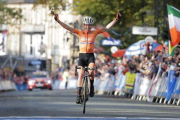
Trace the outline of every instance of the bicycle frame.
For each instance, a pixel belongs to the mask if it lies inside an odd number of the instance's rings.
[[[83,98],[83,115],[85,113],[85,109],[86,103],[89,97],[88,98],[89,93],[88,84],[88,76],[89,78],[88,73],[89,73],[88,70],[96,70],[97,72],[97,67],[95,68],[90,68],[86,67],[82,68],[83,67],[77,67],[76,65],[75,70],[75,75],[77,75],[77,69],[83,69],[85,72],[83,78],[83,85],[82,89],[83,93],[82,92]]]

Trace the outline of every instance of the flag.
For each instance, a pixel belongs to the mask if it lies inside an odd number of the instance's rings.
[[[168,53],[169,55],[174,56],[175,48],[178,46],[176,45],[172,47],[172,45],[170,44],[172,44],[170,40],[168,46],[169,46],[168,49],[169,47]]]
[[[4,44],[4,40],[8,33],[8,31],[6,30],[2,32],[2,43],[1,41],[0,45]]]
[[[171,49],[178,44],[179,44],[180,40],[180,21],[179,23],[180,19],[180,10],[176,9],[175,7],[168,5],[167,4],[168,16],[169,26],[171,38],[171,48],[169,49],[173,50]]]
[[[4,42],[5,37],[7,36],[8,32],[7,30],[6,30],[2,32],[2,43],[1,44],[5,43]]]
[[[0,50],[3,52],[5,52],[5,37],[7,36],[8,32],[7,30],[6,30],[2,32],[2,43],[1,41],[0,46],[2,46]]]
[[[8,31],[6,30],[2,32],[2,39],[4,39],[8,33]]]

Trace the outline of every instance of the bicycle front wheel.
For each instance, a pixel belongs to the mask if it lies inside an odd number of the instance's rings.
[[[83,114],[85,113],[86,103],[86,99],[87,95],[86,92],[87,94],[87,89],[86,89],[88,86],[88,82],[86,77],[84,78],[83,91]]]

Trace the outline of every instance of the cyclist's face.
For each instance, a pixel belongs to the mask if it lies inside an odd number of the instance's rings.
[[[88,24],[84,24],[84,27],[87,32],[91,30],[92,26],[93,25]]]

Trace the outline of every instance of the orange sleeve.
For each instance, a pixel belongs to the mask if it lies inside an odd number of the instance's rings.
[[[74,32],[72,33],[79,34],[80,31],[78,29],[74,29],[73,31]]]
[[[99,34],[99,33],[103,33],[102,29],[96,29],[96,33]]]

